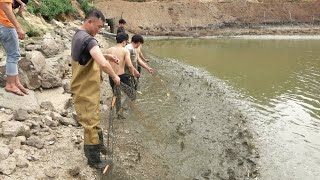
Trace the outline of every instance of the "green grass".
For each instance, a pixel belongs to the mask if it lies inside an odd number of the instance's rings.
[[[40,15],[45,19],[47,20],[51,20],[58,16],[59,15],[64,13],[65,14],[75,14],[76,11],[75,10],[72,5],[70,0],[39,0],[37,1],[41,3],[41,5],[40,7],[36,7],[34,3],[32,1],[28,3],[28,11],[33,14]]]
[[[86,13],[92,9],[94,8],[90,5],[88,0],[76,0],[79,2],[80,6],[81,9]]]

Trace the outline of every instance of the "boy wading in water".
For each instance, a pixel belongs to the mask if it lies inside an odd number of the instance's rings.
[[[130,54],[129,50],[124,47],[126,46],[128,39],[128,35],[125,33],[118,33],[116,37],[117,44],[111,48],[107,49],[107,54],[111,54],[119,58],[119,65],[113,64],[111,64],[112,67],[116,74],[120,77],[120,81],[129,86],[129,87],[133,87],[132,82],[132,78],[134,78],[130,75],[131,73],[133,75],[138,78],[140,75],[139,73],[133,65],[130,58]],[[114,89],[114,84],[113,79],[109,78],[112,89]],[[125,67],[127,68],[130,73],[129,75],[125,73]]]

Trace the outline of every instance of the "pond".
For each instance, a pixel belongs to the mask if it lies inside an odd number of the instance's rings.
[[[207,72],[218,79],[225,82],[226,86],[230,86],[238,93],[237,100],[243,101],[246,105],[239,107],[245,115],[249,118],[251,127],[254,131],[260,153],[261,179],[314,179],[320,176],[320,90],[320,41],[307,39],[237,39],[181,39],[179,40],[148,40],[143,46],[144,51],[151,57],[159,59],[163,61],[174,60],[182,64],[186,64]]]

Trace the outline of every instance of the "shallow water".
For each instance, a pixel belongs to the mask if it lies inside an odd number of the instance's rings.
[[[161,59],[174,59],[179,61],[207,71],[214,76],[224,81],[238,92],[239,99],[247,105],[240,107],[249,118],[252,126],[256,132],[256,139],[260,152],[261,179],[315,179],[320,177],[320,92],[320,40],[263,40],[253,39],[249,40],[241,39],[185,39],[183,40],[165,40],[149,41],[144,46],[144,50],[152,54],[156,54]]]

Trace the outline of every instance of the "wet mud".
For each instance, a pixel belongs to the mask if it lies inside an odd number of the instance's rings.
[[[156,71],[152,76],[143,71],[138,95],[136,100],[132,102],[128,101],[123,117],[114,119],[113,126],[115,133],[113,158],[114,166],[102,179],[254,179],[260,174],[258,165],[259,153],[254,143],[252,132],[248,124],[249,119],[240,110],[241,105],[237,99],[237,94],[223,82],[203,71],[180,63],[174,60],[164,59],[149,54],[150,64]],[[105,119],[108,115],[108,110],[103,113]],[[104,103],[110,103],[109,99]]]

